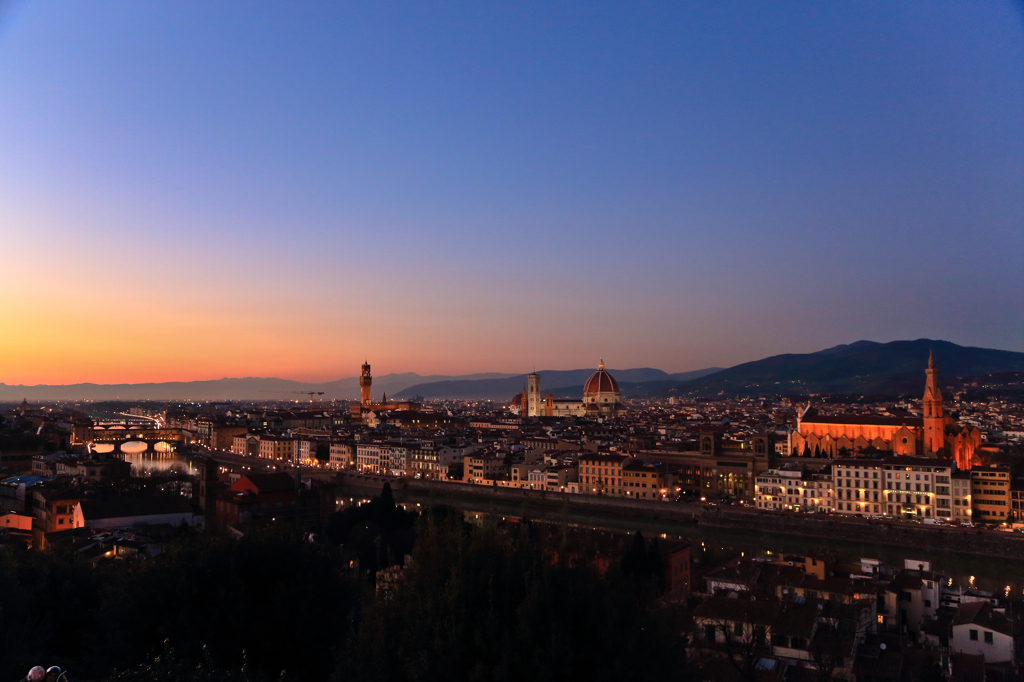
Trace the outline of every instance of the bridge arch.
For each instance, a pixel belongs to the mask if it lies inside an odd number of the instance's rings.
[[[146,440],[140,440],[130,439],[121,443],[119,448],[122,453],[129,454],[136,454],[149,451],[150,445]]]

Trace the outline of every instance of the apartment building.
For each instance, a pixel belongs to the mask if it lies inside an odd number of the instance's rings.
[[[952,520],[953,512],[952,476],[955,469],[955,461],[950,459],[893,457],[886,460],[883,466],[885,477],[886,515],[906,518]]]
[[[623,476],[623,468],[629,463],[632,458],[627,456],[588,454],[581,457],[579,461],[579,475],[581,492],[619,496],[624,496]]]
[[[259,456],[260,454],[259,435],[247,434],[235,436],[232,441],[231,452],[238,455]]]
[[[397,476],[405,476],[409,462],[410,445],[397,442],[389,442],[380,446],[380,464],[382,471],[390,475]]]
[[[798,467],[787,467],[777,469],[769,469],[757,475],[755,481],[755,504],[759,509],[778,510],[800,510],[804,489],[801,482],[802,470]]]
[[[268,435],[261,435],[259,438],[259,446],[258,453],[261,458],[270,459],[286,460],[291,461],[295,455],[295,443],[294,439],[284,436]]]
[[[758,474],[755,480],[755,504],[759,509],[816,512],[823,512],[832,511],[834,502],[832,473],[828,467],[815,471],[807,470],[797,464],[789,464],[777,469],[767,470]]]
[[[46,532],[65,530],[72,527],[75,510],[85,496],[85,492],[80,488],[68,486],[64,483],[58,482],[49,482],[30,487],[26,496],[26,512],[31,514],[36,520],[34,527]]]
[[[563,492],[578,492],[578,467],[571,465],[558,465],[556,466],[549,466],[545,469],[546,485],[547,490]]]
[[[834,494],[836,513],[878,516],[886,513],[884,478],[884,460],[844,458],[832,461]]]
[[[664,499],[666,490],[665,475],[656,467],[633,459],[621,468],[623,495],[635,499]]]
[[[959,523],[971,523],[972,519],[972,506],[971,471],[956,471],[951,475],[952,495],[953,521]]]
[[[546,466],[543,462],[521,462],[511,465],[508,487],[535,489],[546,489],[546,478],[545,474]]]
[[[907,560],[905,569],[899,572],[880,595],[884,601],[884,607],[881,611],[880,625],[892,632],[907,631],[918,634],[925,625],[934,618],[941,604],[941,586],[945,579],[939,574],[931,572],[930,562],[920,562],[917,568],[911,568],[912,561]]]
[[[835,510],[834,476],[830,465],[816,471],[811,471],[808,479],[803,480],[804,485],[811,490],[810,498],[814,506],[813,511],[822,512],[831,512]]]
[[[346,440],[335,440],[330,441],[329,466],[335,469],[348,469],[355,461],[355,448],[354,443]]]
[[[994,523],[998,524],[1007,522],[1010,516],[1010,473],[1008,467],[1001,465],[992,465],[987,467],[977,466],[971,468],[972,512],[973,523]]]
[[[479,453],[471,455],[465,460],[463,480],[468,483],[481,484],[490,484],[498,478],[506,478],[509,472],[509,468],[502,453]]]
[[[381,453],[381,443],[378,442],[356,443],[356,465],[359,472],[378,473],[382,472]]]
[[[1010,484],[1010,519],[1012,523],[1024,523],[1024,480],[1018,479]]]

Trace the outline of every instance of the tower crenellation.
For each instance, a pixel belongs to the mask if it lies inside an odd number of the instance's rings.
[[[369,404],[372,402],[371,397],[371,388],[372,382],[371,367],[367,360],[365,361],[361,369],[361,373],[359,381],[361,392],[361,404]]]

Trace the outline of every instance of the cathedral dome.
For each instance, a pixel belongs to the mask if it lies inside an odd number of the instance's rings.
[[[620,396],[620,390],[616,381],[612,375],[605,370],[605,366],[602,357],[597,371],[592,375],[586,383],[584,389],[584,400],[595,398],[613,399],[617,402]]]

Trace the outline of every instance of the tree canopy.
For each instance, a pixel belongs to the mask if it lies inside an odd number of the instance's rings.
[[[685,640],[657,603],[660,558],[655,544],[648,546],[641,537],[625,538],[615,550],[620,554],[604,574],[595,567],[593,546],[580,536],[530,523],[469,525],[460,510],[440,506],[421,515],[403,511],[386,492],[372,502],[332,515],[325,533],[314,539],[282,523],[239,537],[185,532],[156,557],[132,562],[107,560],[94,565],[72,550],[0,552],[0,679],[18,679],[33,665],[60,665],[78,679],[130,682],[137,680],[263,682],[297,679],[424,680],[615,679],[681,674]],[[344,557],[360,553],[358,572]]]

